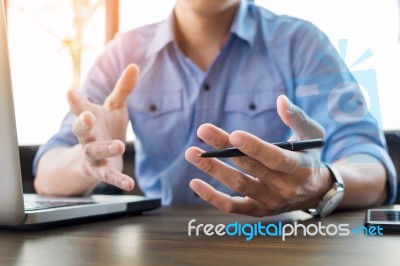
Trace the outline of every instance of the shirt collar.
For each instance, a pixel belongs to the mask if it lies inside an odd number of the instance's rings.
[[[246,0],[242,0],[239,5],[238,10],[234,19],[230,32],[234,34],[240,38],[246,41],[251,45],[253,45],[256,35],[256,21],[252,13],[253,8],[253,4],[250,3]]]
[[[172,12],[167,19],[164,20],[160,22],[155,25],[156,29],[152,40],[149,45],[147,54],[152,55],[157,53],[170,43],[174,41],[175,39],[173,29],[174,17]]]
[[[231,28],[230,32],[252,45],[254,42],[256,34],[256,22],[254,18],[251,13],[251,9],[252,5],[246,0],[241,0],[236,14],[233,22]],[[173,29],[174,21],[174,16],[172,11],[167,19],[156,24],[156,28],[155,33],[153,39],[148,48],[147,55],[152,55],[157,53],[170,43],[175,41],[174,33]]]

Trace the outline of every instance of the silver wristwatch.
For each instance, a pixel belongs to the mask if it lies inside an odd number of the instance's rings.
[[[332,188],[325,194],[315,209],[311,209],[309,210],[312,215],[319,217],[324,217],[328,215],[335,210],[335,209],[339,204],[343,198],[345,189],[345,185],[341,176],[337,169],[333,166],[327,163],[324,163],[328,169],[332,176],[334,180],[334,184]]]

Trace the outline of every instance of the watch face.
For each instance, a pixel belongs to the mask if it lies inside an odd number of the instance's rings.
[[[322,217],[326,216],[329,214],[338,206],[342,199],[344,195],[344,191],[343,189],[341,190],[337,190],[327,201],[322,207],[319,212],[319,215]]]

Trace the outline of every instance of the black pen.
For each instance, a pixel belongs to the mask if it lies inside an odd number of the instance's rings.
[[[285,142],[271,143],[274,145],[286,150],[297,151],[319,148],[323,147],[324,143],[324,139],[311,139],[309,140],[291,141]],[[233,157],[246,156],[246,154],[245,154],[238,149],[234,147],[233,148],[229,148],[217,150],[213,150],[205,152],[201,154],[200,153],[200,157],[220,157],[218,158],[227,157]]]

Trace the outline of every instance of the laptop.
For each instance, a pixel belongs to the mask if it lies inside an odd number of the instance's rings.
[[[44,227],[72,222],[78,222],[86,220],[96,220],[100,218],[125,214],[136,214],[157,208],[162,204],[160,198],[150,198],[141,196],[127,195],[94,195],[87,197],[78,198],[62,197],[57,198],[37,195],[38,194],[23,194],[22,183],[14,106],[13,101],[6,27],[4,1],[0,1],[0,228],[17,229]]]

